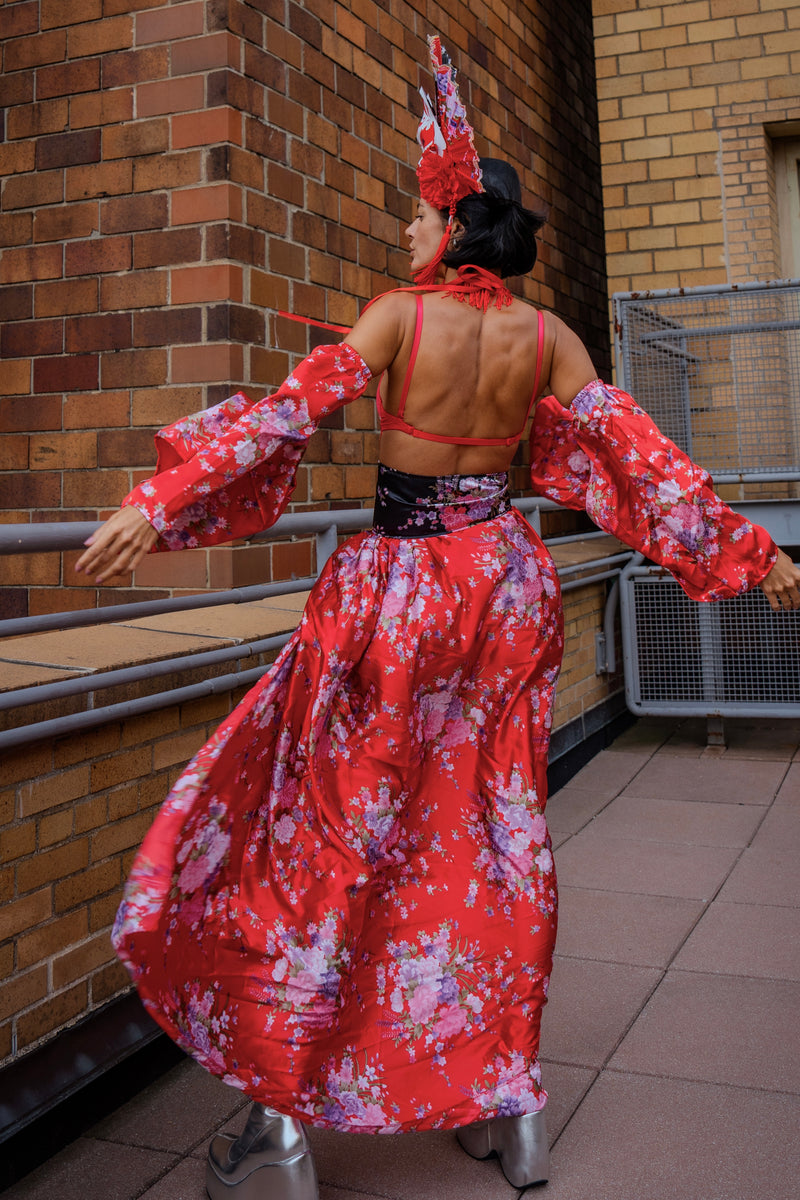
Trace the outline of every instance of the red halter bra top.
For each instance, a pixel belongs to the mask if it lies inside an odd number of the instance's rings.
[[[536,368],[534,386],[522,428],[519,433],[507,437],[491,438],[472,438],[438,434],[418,429],[404,419],[405,406],[421,337],[423,316],[422,295],[416,297],[417,308],[415,333],[400,400],[398,414],[388,413],[382,404],[380,384],[376,396],[381,431],[396,430],[425,440],[448,444],[479,446],[511,446],[522,438],[531,411],[537,398],[543,357],[544,333],[543,313],[538,311],[538,340]]]

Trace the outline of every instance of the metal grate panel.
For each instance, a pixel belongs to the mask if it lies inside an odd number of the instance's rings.
[[[759,475],[787,479],[800,473],[800,281],[787,284],[746,285],[739,288],[716,288],[617,294],[614,298],[618,380],[654,418],[661,430],[714,475]]]
[[[655,568],[641,567],[622,577],[621,610],[626,661],[626,689],[629,707],[637,713],[662,713],[739,715],[767,713],[782,716],[800,715],[800,612],[773,613],[764,595],[757,589],[733,600],[699,604],[689,599],[674,580]]]

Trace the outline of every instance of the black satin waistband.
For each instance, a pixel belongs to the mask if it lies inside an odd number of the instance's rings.
[[[428,537],[451,533],[502,514],[510,508],[507,472],[479,475],[419,476],[395,470],[380,463],[378,473],[373,528],[386,536],[406,538]]]

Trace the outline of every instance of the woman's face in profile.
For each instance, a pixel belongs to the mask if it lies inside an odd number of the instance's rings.
[[[446,225],[440,211],[420,198],[418,202],[416,217],[404,232],[410,243],[411,260],[410,267],[412,274],[428,264],[434,257],[439,247]]]

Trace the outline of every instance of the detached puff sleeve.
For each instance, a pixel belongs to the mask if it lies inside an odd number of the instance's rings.
[[[669,569],[691,599],[708,601],[734,597],[762,582],[777,558],[777,547],[766,531],[735,513],[713,492],[711,477],[659,431],[653,422],[627,393],[596,380],[583,388],[567,411],[552,395],[539,402],[531,434],[531,477],[534,490],[570,508],[584,509],[595,523],[656,563]]]
[[[372,375],[360,355],[347,344],[320,346],[293,371],[276,392],[255,403],[241,392],[212,408],[189,416],[155,435],[158,455],[156,475],[134,488],[122,503],[135,507],[160,534],[155,550],[205,547],[254,534],[274,524],[286,506],[295,484],[297,466],[319,419],[362,395]]]

